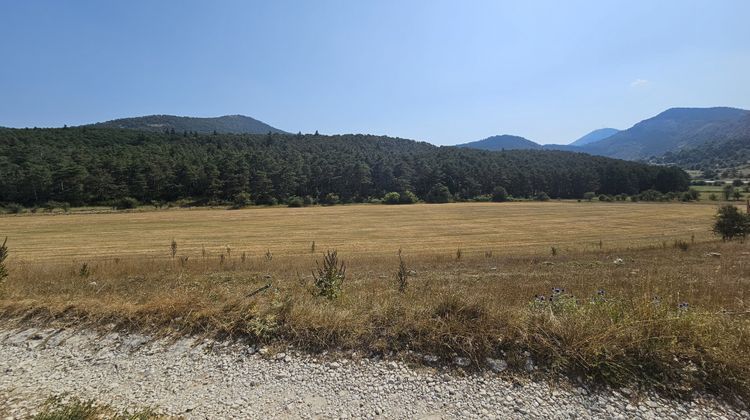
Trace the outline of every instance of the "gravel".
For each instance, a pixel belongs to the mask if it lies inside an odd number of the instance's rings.
[[[492,373],[506,369],[503,361],[492,359],[487,373],[467,375],[448,374],[441,368],[411,368],[399,362],[341,357],[332,361],[319,360],[290,348],[278,353],[241,344],[190,338],[176,340],[153,340],[146,336],[111,333],[100,335],[90,331],[70,330],[25,329],[0,332],[0,414],[12,418],[25,418],[34,413],[48,396],[68,393],[83,399],[92,399],[119,409],[155,408],[162,413],[190,418],[417,418],[430,419],[453,418],[672,418],[676,419],[695,418],[727,419],[749,417],[746,411],[725,405],[709,396],[698,396],[692,401],[673,401],[629,391],[591,391],[579,386],[524,381]]]

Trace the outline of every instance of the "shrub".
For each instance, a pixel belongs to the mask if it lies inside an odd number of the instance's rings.
[[[596,197],[596,193],[594,192],[585,192],[583,195],[583,199],[590,201],[591,201]]]
[[[322,267],[316,259],[316,271],[313,271],[313,275],[315,290],[314,294],[332,300],[336,299],[340,294],[341,290],[346,274],[346,267],[343,261],[339,262],[336,250],[330,251],[330,250],[325,253]]]
[[[290,198],[289,198],[287,202],[288,207],[297,208],[304,207],[304,200],[300,197],[294,196]]]
[[[712,192],[709,196],[709,200],[713,201],[717,201],[718,199],[718,198],[717,194],[713,193]]]
[[[278,204],[278,200],[276,198],[269,195],[261,195],[261,196],[256,197],[255,204],[273,206]]]
[[[733,186],[736,187],[740,187],[744,185],[743,181],[739,179],[735,179],[732,183]]]
[[[232,203],[232,207],[236,209],[243,208],[252,205],[253,203],[251,196],[248,192],[243,191],[236,194],[233,198]]]
[[[340,199],[338,195],[334,193],[327,193],[321,202],[325,205],[334,205],[339,203]]]
[[[303,202],[304,206],[309,206],[314,204],[314,200],[312,196],[308,195],[307,195],[303,198]]]
[[[658,191],[651,189],[649,190],[643,191],[640,195],[640,200],[645,201],[661,201],[662,199],[662,194]]]
[[[750,216],[742,214],[734,205],[724,205],[719,208],[716,217],[716,221],[713,228],[713,232],[721,236],[723,241],[731,240],[736,237],[740,237],[744,239],[748,232],[750,232]]]
[[[539,192],[532,198],[536,201],[549,201],[550,199],[549,195],[545,192]]]
[[[724,195],[724,199],[727,201],[729,201],[732,196],[734,192],[734,189],[732,185],[725,185],[722,191]]]
[[[503,202],[508,201],[508,195],[507,191],[504,187],[500,186],[496,186],[493,191],[492,196],[492,201],[497,202]]]
[[[598,196],[598,200],[602,202],[612,202],[613,200],[614,199],[610,196],[605,194],[602,194]]]
[[[452,196],[449,189],[441,183],[436,183],[430,190],[427,195],[425,199],[428,203],[447,203],[451,201]]]
[[[487,194],[482,195],[474,196],[473,201],[478,202],[488,202],[492,201],[493,197],[494,196]]]
[[[400,194],[397,192],[390,192],[384,195],[382,202],[384,204],[391,204],[389,205],[398,204],[400,201]]]
[[[399,203],[400,204],[412,204],[417,203],[418,199],[416,195],[410,191],[405,191],[400,194]]]
[[[138,207],[140,203],[137,199],[130,197],[124,197],[116,200],[113,204],[114,208],[119,210],[130,209],[134,209]]]
[[[4,207],[7,212],[13,214],[19,214],[23,212],[25,208],[21,205],[16,203],[9,203],[4,206]]]
[[[675,240],[674,245],[674,247],[679,249],[683,251],[687,251],[689,248],[689,243],[683,240]]]

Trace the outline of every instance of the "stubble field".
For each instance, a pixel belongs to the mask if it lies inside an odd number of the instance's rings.
[[[269,250],[275,255],[309,255],[313,240],[318,250],[335,249],[346,255],[375,256],[392,255],[400,248],[412,254],[453,254],[459,248],[468,253],[491,251],[503,254],[524,255],[547,253],[551,247],[580,251],[600,249],[621,249],[632,247],[657,246],[675,239],[703,241],[711,239],[710,226],[716,206],[667,203],[633,203],[520,202],[516,203],[460,203],[440,205],[409,205],[405,206],[361,205],[300,208],[257,208],[229,211],[210,209],[173,210],[124,213],[35,215],[0,217],[0,235],[10,236],[13,249],[12,258],[28,261],[116,258],[131,256],[169,258],[172,238],[178,243],[178,255],[193,257],[203,256],[203,249],[215,256],[226,251],[227,245],[235,255],[245,251],[248,256],[261,256]]]

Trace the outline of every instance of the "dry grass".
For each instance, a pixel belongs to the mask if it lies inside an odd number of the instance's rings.
[[[226,211],[186,211],[137,214],[88,215],[71,228],[72,216],[36,216],[2,219],[27,221],[24,235],[18,223],[10,231],[10,275],[0,291],[0,318],[85,323],[165,333],[214,335],[293,345],[312,350],[355,349],[378,354],[411,351],[434,354],[449,360],[454,355],[468,356],[480,367],[485,357],[504,357],[515,370],[524,371],[527,351],[541,368],[613,384],[637,383],[673,392],[707,389],[725,395],[750,396],[750,255],[745,244],[708,241],[712,206],[668,204],[515,203],[511,205],[476,204],[443,206],[353,206],[333,208]],[[326,249],[336,247],[348,270],[340,297],[332,301],[314,296],[311,271]],[[399,250],[412,273],[405,291],[398,290]],[[46,235],[50,235],[44,246],[65,248],[65,258],[53,258],[35,247]],[[535,303],[534,295],[550,296],[552,288],[565,288],[554,303]],[[685,250],[672,246],[674,237],[689,241],[693,233],[697,241]],[[169,243],[174,235],[178,244],[177,259],[170,258]],[[205,259],[200,252],[202,243],[211,251]],[[556,256],[549,255],[552,244],[559,248]],[[682,301],[690,304],[687,310],[677,309]],[[116,234],[102,238],[105,228]],[[92,249],[87,238],[101,245]],[[309,252],[314,239],[318,252]],[[61,236],[67,227],[70,240]],[[463,257],[455,259],[460,245]],[[133,224],[117,223],[134,218]],[[24,246],[15,256],[17,243]],[[705,255],[717,251],[720,258]],[[274,258],[264,257],[269,248]]]
[[[203,246],[213,256],[224,253],[228,244],[237,254],[260,255],[269,250],[275,255],[309,255],[311,241],[315,241],[317,249],[335,248],[347,255],[390,255],[400,247],[410,254],[454,253],[458,247],[464,252],[492,250],[527,255],[548,252],[552,244],[566,250],[593,250],[602,239],[605,249],[648,246],[675,239],[689,239],[692,233],[698,241],[711,239],[709,227],[716,205],[663,203],[581,203],[567,202],[470,203],[402,206],[362,205],[303,208],[257,208],[229,211],[207,209],[173,210],[124,213],[33,215],[0,216],[0,233],[11,237],[13,250],[11,258],[31,261],[133,256],[169,257],[172,237],[178,244],[177,255],[200,257]]]

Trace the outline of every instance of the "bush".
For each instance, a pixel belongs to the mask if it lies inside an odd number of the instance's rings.
[[[397,192],[389,192],[383,197],[382,202],[384,204],[390,204],[388,205],[398,204],[400,201],[400,194]]]
[[[585,192],[583,195],[583,199],[590,201],[591,201],[596,197],[596,193],[594,192]]]
[[[598,196],[598,200],[602,202],[612,202],[613,200],[611,196],[604,194],[602,194]]]
[[[740,187],[744,185],[743,181],[739,179],[735,179],[732,183],[733,186],[736,187]]]
[[[508,201],[508,195],[507,191],[504,187],[500,186],[496,186],[493,191],[492,196],[492,201],[497,202],[503,202]]]
[[[303,205],[305,206],[309,206],[314,204],[314,200],[312,196],[308,195],[306,195],[303,199]]]
[[[130,209],[134,209],[138,207],[140,203],[137,199],[130,197],[124,197],[114,201],[113,206],[114,208],[119,210]]]
[[[399,204],[412,204],[417,203],[418,199],[416,195],[410,191],[405,191],[400,194]]]
[[[278,204],[278,200],[274,197],[269,195],[261,195],[256,198],[255,203],[255,204],[273,206]]]
[[[533,199],[536,201],[549,201],[550,199],[549,195],[545,192],[540,192],[534,196]]]
[[[13,214],[19,214],[23,212],[25,208],[21,205],[17,203],[9,203],[4,206],[6,212]]]
[[[446,186],[441,183],[436,183],[431,189],[428,193],[425,199],[428,203],[447,203],[451,201],[452,197],[450,190]]]
[[[745,238],[748,232],[750,232],[750,216],[742,214],[735,205],[724,205],[719,208],[716,218],[716,221],[713,228],[713,232],[721,236],[723,241],[731,240],[736,237]]]
[[[301,197],[293,196],[287,200],[287,203],[288,207],[297,208],[304,207],[304,201]]]
[[[642,192],[639,197],[640,200],[645,201],[660,201],[663,199],[662,194],[658,191],[651,189]]]
[[[476,202],[488,202],[493,201],[493,196],[488,194],[483,194],[485,195],[479,195],[474,197],[472,200]]]
[[[722,191],[724,195],[724,199],[728,202],[733,195],[734,191],[734,189],[732,185],[725,185]]]
[[[252,205],[253,203],[251,196],[248,192],[242,192],[238,193],[234,196],[232,201],[233,205],[232,208],[243,208]]]
[[[709,196],[709,200],[713,201],[717,201],[718,199],[718,198],[717,194],[713,193],[712,192]]]
[[[321,202],[325,205],[334,205],[339,203],[340,199],[338,195],[333,193],[327,193]]]

